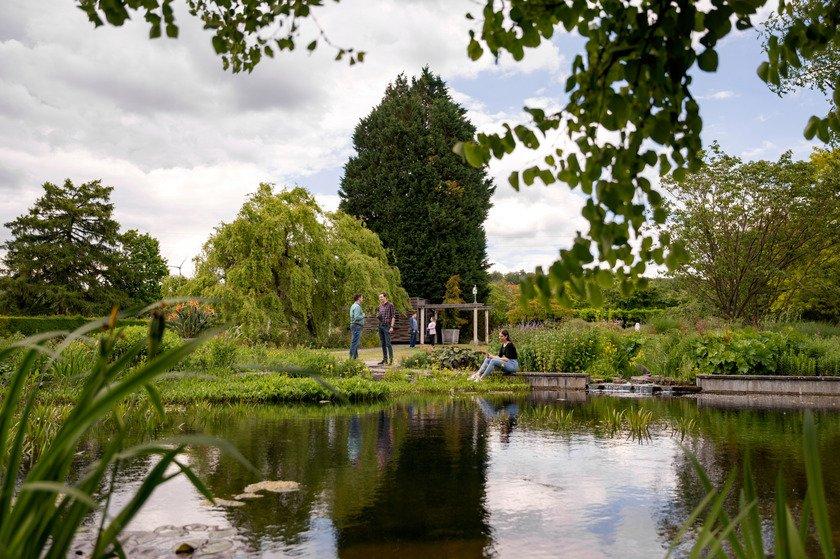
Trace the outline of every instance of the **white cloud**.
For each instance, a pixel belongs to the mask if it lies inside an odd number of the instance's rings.
[[[413,76],[426,64],[446,79],[545,72],[551,81],[564,62],[555,44],[547,42],[519,63],[504,55],[497,64],[488,56],[473,64],[465,55],[467,32],[472,24],[462,15],[476,6],[468,0],[376,0],[349,0],[317,10],[320,24],[335,43],[367,50],[366,62],[352,67],[336,62],[327,46],[310,56],[300,50],[263,63],[251,74],[231,75],[222,71],[210,45],[210,35],[183,11],[177,13],[181,30],[179,40],[148,40],[148,29],[142,21],[94,29],[73,3],[62,0],[5,0],[0,29],[0,224],[24,212],[39,194],[43,181],[62,181],[66,176],[78,182],[99,178],[113,186],[117,217],[123,225],[149,231],[160,239],[164,256],[174,264],[193,257],[219,221],[233,218],[245,198],[262,180],[284,185],[293,179],[341,167],[351,152],[351,132],[357,121],[378,103],[387,84],[401,71]],[[478,102],[470,114],[481,127],[493,125],[509,115],[487,112]],[[334,191],[316,193],[326,209],[335,209],[337,198]],[[9,233],[0,228],[0,241]]]
[[[769,150],[773,150],[776,146],[773,142],[765,140],[761,142],[761,146],[746,150],[741,153],[741,156],[748,159],[752,159],[757,157],[761,155],[765,155]]]
[[[700,99],[705,100],[723,100],[728,99],[740,96],[734,92],[730,90],[719,90],[709,94],[697,97]]]

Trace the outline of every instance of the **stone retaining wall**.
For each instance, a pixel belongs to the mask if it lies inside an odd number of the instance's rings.
[[[698,375],[696,379],[696,383],[703,393],[720,394],[784,394],[807,395],[829,395],[840,396],[840,377],[786,376],[740,375]]]
[[[556,390],[586,390],[587,384],[589,379],[588,375],[581,373],[552,373],[530,372],[519,372],[517,375],[527,380],[532,388]]]

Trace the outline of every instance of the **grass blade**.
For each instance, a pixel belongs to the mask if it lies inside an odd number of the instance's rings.
[[[808,491],[814,523],[824,559],[836,559],[836,554],[833,546],[832,533],[828,514],[817,441],[816,427],[813,415],[810,411],[806,411],[804,422],[804,438],[803,447],[807,480],[808,480]]]
[[[91,496],[75,487],[70,486],[59,482],[41,481],[25,482],[21,487],[21,492],[36,491],[40,491],[54,493],[58,495],[65,495],[77,500],[92,508],[96,508],[97,504]]]

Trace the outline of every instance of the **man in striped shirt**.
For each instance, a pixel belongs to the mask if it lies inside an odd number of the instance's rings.
[[[385,292],[379,294],[379,304],[377,316],[379,320],[379,325],[378,329],[383,353],[383,359],[379,364],[381,365],[393,363],[393,350],[391,340],[391,335],[394,331],[395,317],[395,307],[388,299]]]

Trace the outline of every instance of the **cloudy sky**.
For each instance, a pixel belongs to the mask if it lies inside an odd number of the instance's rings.
[[[300,52],[263,61],[251,75],[223,73],[210,45],[210,36],[181,11],[179,40],[149,40],[143,22],[94,30],[71,0],[2,0],[0,7],[0,224],[26,211],[39,195],[42,182],[69,179],[80,182],[98,178],[115,187],[116,217],[124,227],[150,232],[159,239],[168,262],[190,272],[190,261],[217,224],[233,218],[246,197],[261,182],[306,186],[328,210],[338,206],[337,191],[344,164],[352,152],[351,133],[354,125],[378,103],[388,82],[401,72],[416,74],[425,64],[444,77],[479,129],[494,129],[501,122],[522,118],[523,104],[554,106],[562,99],[563,83],[580,41],[562,35],[515,63],[511,60],[470,62],[464,53],[470,22],[462,16],[477,5],[469,0],[347,0],[316,12],[319,22],[335,43],[364,49],[368,54],[365,63],[351,67],[332,61],[333,53],[326,49],[311,55]],[[789,148],[803,158],[811,149],[800,133],[808,116],[825,112],[826,100],[808,91],[779,100],[754,75],[762,53],[756,32],[748,30],[725,41],[718,73],[696,75],[696,93],[701,98],[705,143],[718,140],[727,151],[752,159],[775,157]],[[517,194],[505,182],[511,169],[539,159],[525,151],[493,165],[490,171],[498,186],[486,226],[492,268],[507,271],[549,263],[582,225],[580,197],[562,186],[533,187]],[[0,242],[9,234],[0,226]]]

